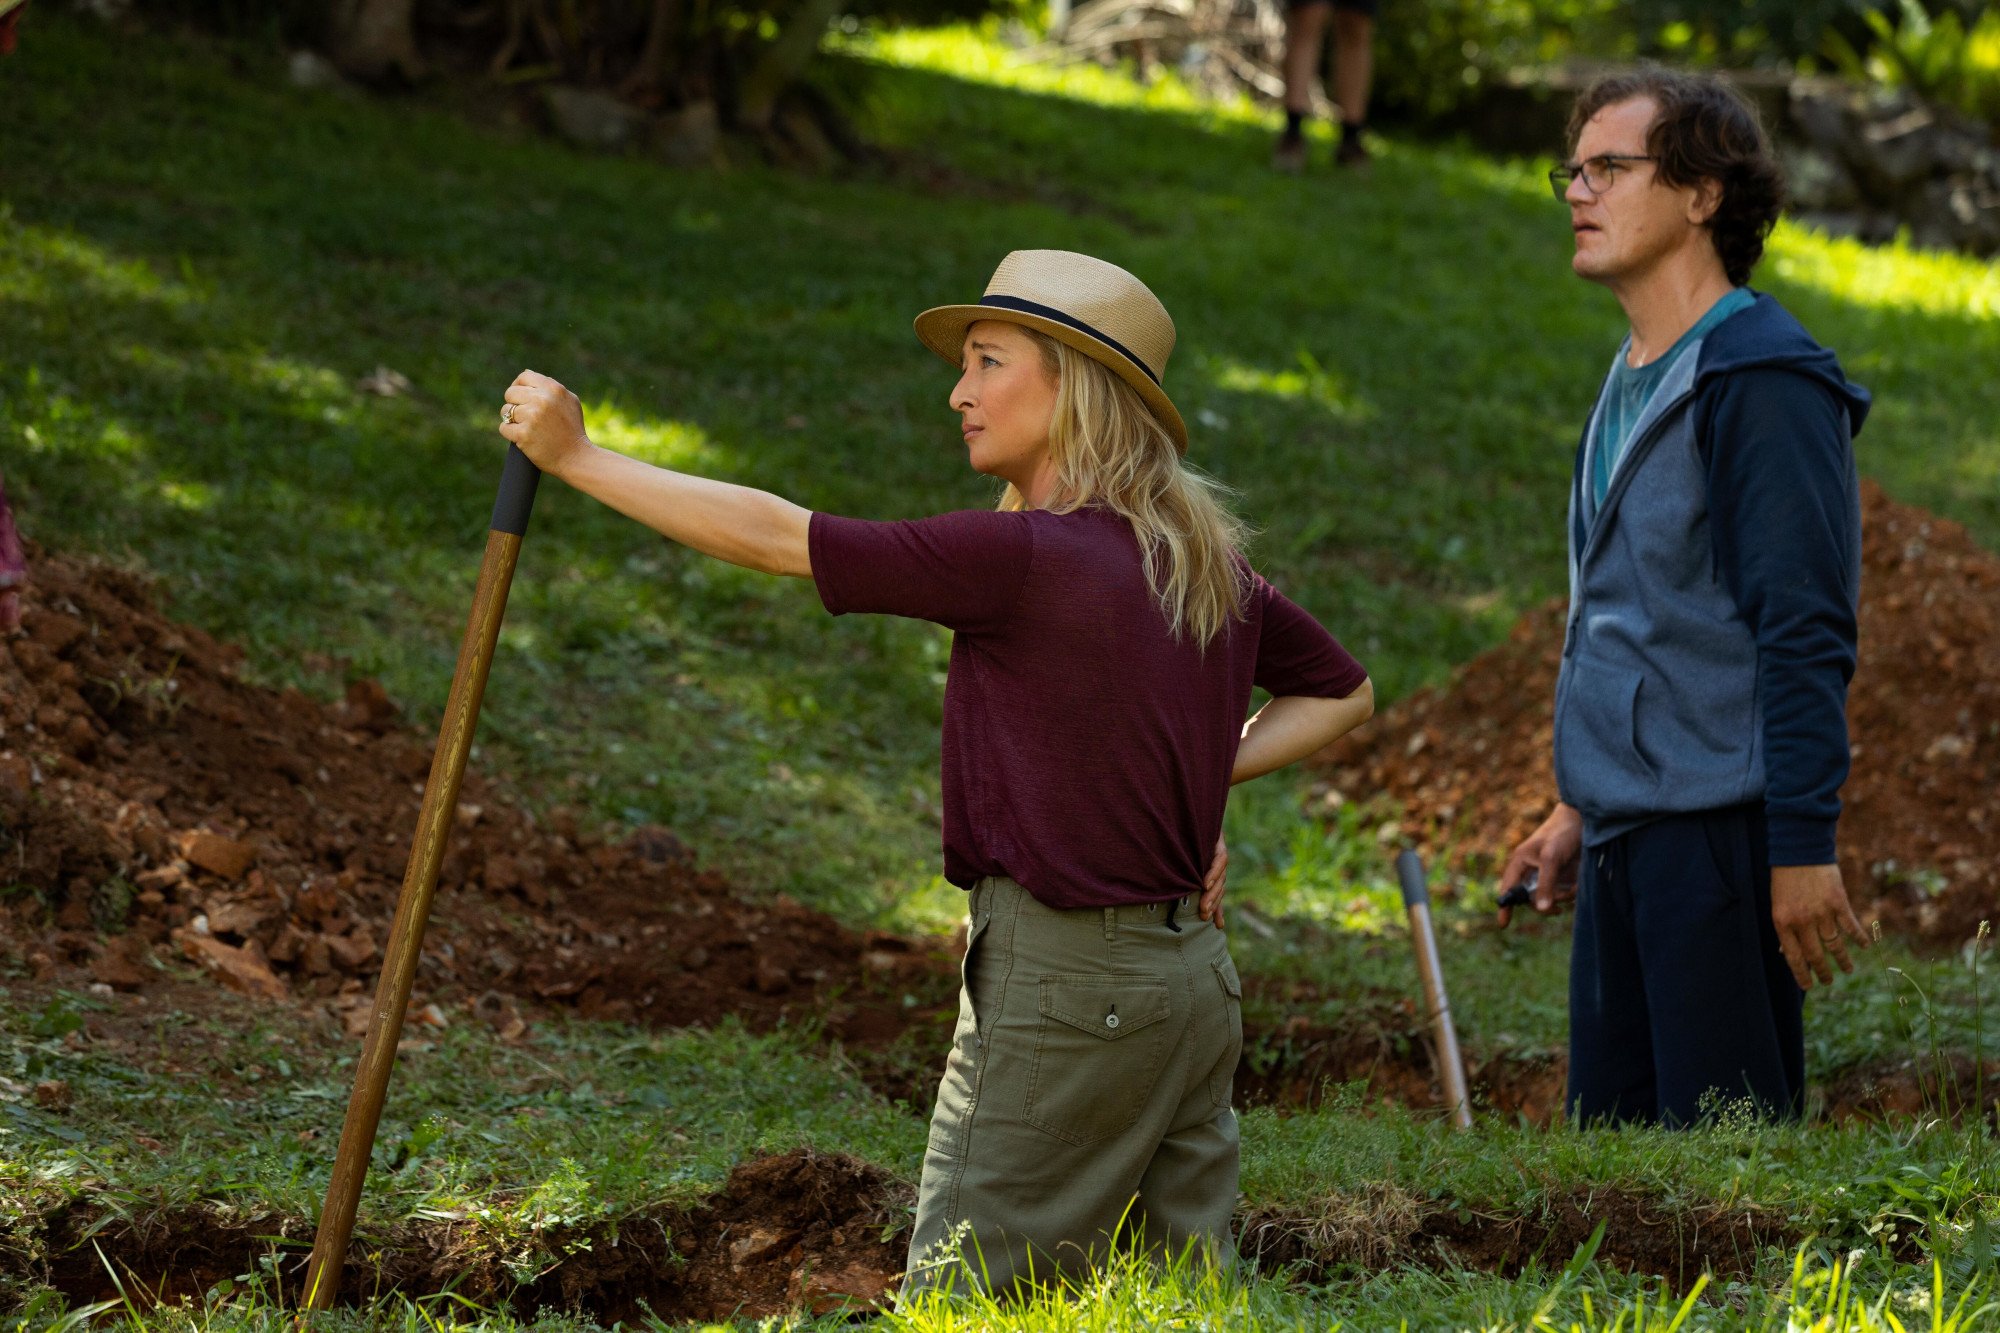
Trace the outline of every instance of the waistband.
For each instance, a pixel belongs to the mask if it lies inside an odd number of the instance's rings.
[[[1082,928],[1102,928],[1107,939],[1113,938],[1119,928],[1162,927],[1179,934],[1192,926],[1210,928],[1195,916],[1193,894],[1149,903],[1097,907],[1055,908],[1043,903],[1017,882],[1007,877],[989,876],[976,881],[969,893],[969,910],[974,917],[1000,900],[1014,904],[1021,915],[1036,916]]]

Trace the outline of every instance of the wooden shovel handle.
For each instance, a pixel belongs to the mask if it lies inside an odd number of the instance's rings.
[[[472,605],[418,819],[411,852],[376,991],[373,1008],[307,1272],[302,1305],[307,1310],[328,1309],[336,1296],[412,988],[438,875],[455,810],[518,555],[541,473],[517,447],[510,446]]]

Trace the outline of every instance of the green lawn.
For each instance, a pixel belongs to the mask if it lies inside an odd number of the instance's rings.
[[[944,398],[953,376],[909,335],[916,310],[976,293],[1005,250],[1054,245],[1097,252],[1144,276],[1178,318],[1169,384],[1194,429],[1193,458],[1241,490],[1263,570],[1336,629],[1391,699],[1494,642],[1520,610],[1562,587],[1561,511],[1576,428],[1622,328],[1614,302],[1566,275],[1567,233],[1534,165],[1391,140],[1370,176],[1272,177],[1265,118],[1099,72],[1023,68],[996,43],[961,31],[856,37],[837,55],[868,88],[863,124],[893,160],[842,180],[737,166],[712,174],[577,153],[439,101],[297,93],[273,51],[125,37],[40,7],[7,77],[7,165],[0,177],[0,462],[28,533],[154,572],[181,614],[246,645],[255,674],[322,692],[376,674],[427,728],[441,709],[499,464],[497,393],[526,364],[577,387],[602,442],[841,512],[888,518],[992,502],[992,486],[965,470]],[[582,802],[607,818],[667,823],[752,894],[784,891],[853,919],[907,928],[948,922],[957,897],[934,877],[936,725],[947,639],[927,626],[823,616],[810,589],[704,562],[551,485],[529,536],[489,697],[478,761],[532,801]],[[649,1035],[576,1025],[509,1048],[457,1027],[402,1070],[363,1220],[387,1234],[435,1212],[488,1208],[488,1240],[522,1255],[710,1188],[742,1154],[812,1141],[914,1176],[923,1130],[803,1033]],[[1948,1307],[1971,1282],[1988,1295],[1999,1172],[1990,1134],[1942,1127],[1558,1136],[1495,1124],[1460,1138],[1420,1115],[1356,1116],[1339,1097],[1317,1113],[1247,1118],[1246,1200],[1307,1235],[1416,1207],[1540,1228],[1574,1188],[1626,1190],[1670,1211],[1755,1202],[1806,1245],[1813,1298],[1833,1301],[1828,1264],[1858,1251],[1860,1292],[1929,1327],[1925,1248],[1944,1263]],[[20,1087],[58,1076],[84,1096],[59,1116],[10,1091],[0,1106],[0,1270],[33,1248],[52,1209],[255,1207],[306,1218],[323,1190],[326,1145],[346,1073],[308,1030],[184,1026],[206,1055],[186,1067],[61,1040],[73,1009],[5,1000],[4,1070]],[[1783,227],[1763,277],[1879,396],[1860,455],[1893,492],[2000,540],[2000,270],[1954,258],[1835,242]],[[1518,1276],[1352,1259],[1303,1281],[1218,1289],[1122,1277],[1101,1327],[1261,1327],[1652,1327],[1655,1286],[1554,1252]],[[1293,785],[1267,779],[1232,803],[1237,892],[1273,930],[1235,933],[1249,972],[1313,982],[1339,1007],[1415,989],[1379,846],[1366,828],[1302,826]],[[1891,947],[1810,1007],[1814,1073],[1992,1042],[1968,1023],[1966,960],[1916,962]],[[1558,932],[1487,933],[1465,902],[1444,912],[1446,957],[1467,1042],[1544,1050],[1561,1043],[1564,951]],[[1820,1327],[1790,1305],[1791,1245],[1775,1245],[1705,1292],[1694,1318],[1716,1327]],[[356,1322],[418,1329],[483,1318],[448,1304],[380,1309]],[[276,1310],[231,1300],[186,1314],[190,1327],[277,1326]],[[410,377],[412,395],[378,399],[354,384],[380,364]],[[969,1311],[911,1329],[1030,1323]],[[1888,1327],[1851,1308],[1825,1328]]]

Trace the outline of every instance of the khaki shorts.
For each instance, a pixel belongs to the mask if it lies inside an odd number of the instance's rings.
[[[905,1294],[947,1284],[1003,1294],[1019,1280],[1054,1280],[1086,1274],[1115,1246],[1135,1246],[1156,1255],[1192,1249],[1205,1261],[1227,1266],[1235,1259],[1230,1227],[1238,1186],[1238,1132],[1230,1097],[1241,1046],[1240,982],[1221,931],[1193,917],[1192,900],[1183,900],[1170,920],[1169,904],[1066,910],[1047,908],[1010,879],[988,878],[972,889],[959,1019],[929,1132]]]

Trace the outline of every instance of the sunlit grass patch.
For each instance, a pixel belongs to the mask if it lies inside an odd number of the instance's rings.
[[[0,298],[7,305],[58,307],[82,294],[125,301],[139,301],[171,308],[185,308],[198,302],[202,295],[189,281],[164,277],[149,263],[122,256],[73,232],[21,221],[10,200],[0,200],[0,226],[10,238],[0,249]]]
[[[1142,83],[1127,72],[1082,61],[1061,61],[1001,42],[997,20],[982,24],[931,28],[873,29],[839,40],[835,47],[885,64],[947,74],[954,78],[1035,93],[1054,95],[1102,106],[1175,113],[1200,122],[1261,125],[1271,119],[1271,112],[1245,95],[1225,102],[1205,96],[1168,69]]]
[[[1983,320],[2000,319],[2000,264],[1946,251],[1912,248],[1905,237],[1887,246],[1868,246],[1854,239],[1828,236],[1806,224],[1782,222],[1771,238],[1766,272],[1788,283],[1811,287],[1861,307],[1913,311]]]
[[[593,442],[660,467],[697,471],[728,467],[727,454],[717,449],[708,435],[699,425],[636,414],[609,403],[592,403],[586,411]]]
[[[1225,361],[1210,370],[1215,388],[1231,392],[1269,394],[1283,398],[1303,400],[1318,405],[1336,418],[1360,421],[1376,415],[1366,397],[1343,374],[1320,364],[1310,352],[1301,348],[1296,369],[1272,370]]]

